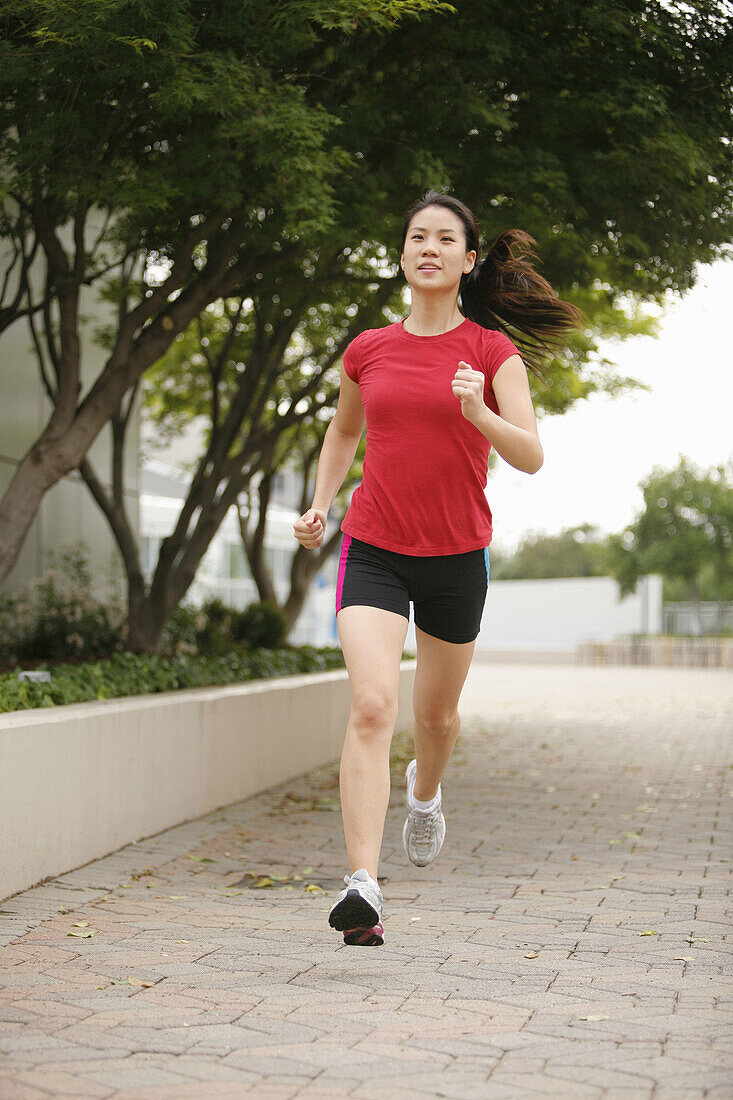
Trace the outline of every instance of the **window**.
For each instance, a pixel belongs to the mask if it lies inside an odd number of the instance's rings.
[[[250,576],[250,572],[243,545],[239,541],[238,543],[228,543],[228,561],[227,576],[231,579],[245,579]]]

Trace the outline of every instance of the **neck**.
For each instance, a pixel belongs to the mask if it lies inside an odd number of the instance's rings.
[[[403,323],[405,330],[413,334],[426,336],[443,334],[460,325],[466,319],[460,312],[455,298],[449,299],[433,297],[425,297],[418,295],[413,290],[410,313]]]

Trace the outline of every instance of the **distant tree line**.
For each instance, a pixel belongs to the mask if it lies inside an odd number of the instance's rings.
[[[588,576],[613,576],[618,582],[622,597],[634,591],[640,577],[654,572],[663,576],[665,601],[715,601],[720,606],[733,601],[733,464],[723,464],[704,471],[683,456],[675,469],[667,470],[657,467],[640,483],[644,504],[636,519],[621,532],[603,536],[591,523],[565,528],[557,535],[533,534],[526,536],[512,555],[491,551],[491,577],[496,580]]]

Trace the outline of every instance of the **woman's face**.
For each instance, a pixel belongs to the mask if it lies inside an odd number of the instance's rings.
[[[466,252],[466,241],[464,225],[460,218],[446,207],[436,205],[427,207],[415,214],[410,223],[400,261],[408,284],[416,289],[428,291],[435,290],[443,292],[457,290],[462,275],[472,270],[476,259],[476,250]]]

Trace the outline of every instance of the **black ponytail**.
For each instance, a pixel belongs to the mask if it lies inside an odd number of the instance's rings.
[[[547,280],[536,271],[532,261],[537,258],[537,242],[529,233],[517,228],[504,231],[495,240],[482,261],[477,260],[472,271],[460,279],[460,304],[464,315],[485,328],[504,332],[518,347],[527,368],[543,382],[547,377],[545,359],[554,355],[556,347],[564,345],[567,331],[582,327],[584,315],[578,307],[559,298]],[[465,204],[451,195],[436,191],[429,191],[407,210],[403,230],[403,248],[412,219],[421,210],[434,204],[446,207],[460,218],[465,228],[466,251],[479,250],[480,232],[475,216]]]

